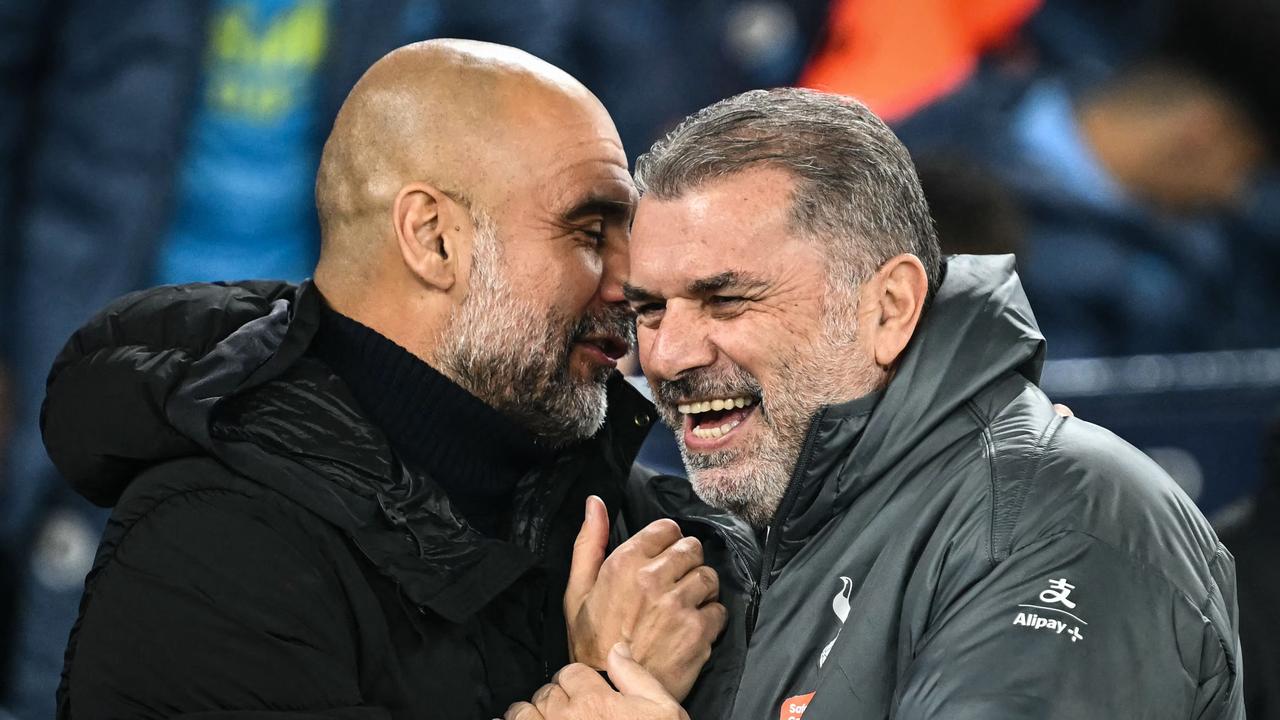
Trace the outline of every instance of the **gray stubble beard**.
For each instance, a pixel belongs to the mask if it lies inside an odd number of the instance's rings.
[[[832,307],[832,302],[856,302],[856,296],[830,290],[824,303],[824,330],[817,345],[781,364],[774,391],[764,391],[754,377],[737,366],[719,377],[695,375],[672,382],[661,382],[656,389],[659,413],[674,431],[694,492],[709,505],[727,510],[757,528],[765,528],[771,523],[790,485],[809,426],[821,407],[858,397],[877,388],[884,375],[856,342],[857,323],[852,307]],[[764,426],[755,444],[706,453],[692,452],[685,445],[682,416],[675,410],[674,400],[680,397],[733,397],[748,393],[760,398],[757,420]],[[835,380],[837,366],[847,367],[855,362],[853,386]]]
[[[454,312],[447,325],[445,339],[437,355],[438,369],[456,383],[556,448],[592,437],[603,425],[607,408],[607,382],[612,369],[601,366],[586,381],[572,377],[570,357],[575,339],[594,332],[615,332],[630,340],[635,331],[628,317],[611,310],[576,321],[554,308],[545,312],[516,293],[501,270],[501,250],[495,225],[483,216],[476,218],[477,233],[469,296]]]

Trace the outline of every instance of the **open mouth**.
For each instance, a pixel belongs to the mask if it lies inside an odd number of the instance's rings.
[[[576,340],[575,344],[585,349],[598,363],[611,366],[616,365],[616,361],[625,356],[629,350],[627,342],[621,338],[616,336],[595,335]]]
[[[679,403],[676,408],[685,418],[686,438],[691,437],[702,441],[716,441],[732,433],[755,411],[758,400],[750,395],[699,400]]]

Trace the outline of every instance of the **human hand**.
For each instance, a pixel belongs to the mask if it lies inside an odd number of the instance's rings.
[[[573,664],[562,669],[550,683],[539,689],[529,703],[521,702],[513,704],[504,715],[504,720],[689,720],[688,716],[660,681],[633,658],[626,644],[620,643],[609,652],[606,661],[609,677],[617,691],[610,687],[595,670],[582,664]]]
[[[574,547],[572,564],[564,604],[572,660],[602,670],[613,645],[627,641],[636,661],[648,669],[678,701],[686,697],[710,653],[711,645],[725,625],[727,612],[717,600],[719,587],[717,574],[703,563],[702,544],[694,537],[683,537],[675,521],[655,520],[605,558],[609,529],[608,514],[601,499],[589,497],[584,522]]]

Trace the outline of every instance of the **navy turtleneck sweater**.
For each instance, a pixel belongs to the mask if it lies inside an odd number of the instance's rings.
[[[331,367],[346,384],[369,419],[386,434],[393,449],[409,466],[421,469],[444,490],[458,514],[479,531],[494,538],[504,535],[515,486],[522,476],[552,457],[553,451],[537,443],[534,436],[400,346],[375,331],[325,306],[310,352]]]

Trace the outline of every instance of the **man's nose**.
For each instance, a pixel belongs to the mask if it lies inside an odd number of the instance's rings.
[[[627,277],[628,269],[628,255],[624,248],[620,250],[611,250],[604,255],[600,289],[601,300],[610,305],[624,303],[623,285]]]
[[[716,360],[716,349],[710,337],[706,323],[693,312],[669,305],[659,326],[652,331],[646,353],[642,342],[641,361],[647,373],[660,378],[673,379],[690,370],[713,365]]]

